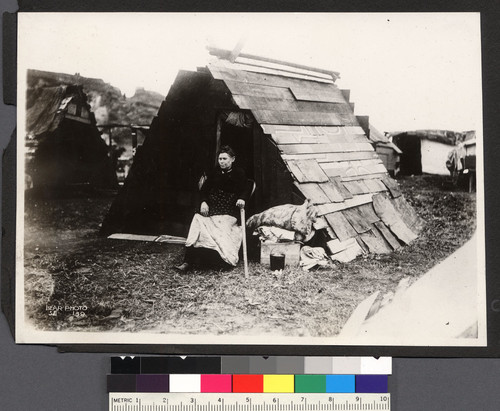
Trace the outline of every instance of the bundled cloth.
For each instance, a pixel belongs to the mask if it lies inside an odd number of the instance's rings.
[[[256,233],[259,237],[262,242],[271,242],[275,243],[284,242],[289,242],[294,241],[295,237],[295,232],[287,230],[277,227],[267,226],[259,226],[254,234]]]
[[[456,147],[451,150],[448,154],[446,162],[446,166],[450,173],[463,171],[464,167],[465,157],[466,155],[466,151],[463,143],[459,143]]]
[[[306,242],[310,240],[314,234],[313,224],[316,220],[317,216],[317,208],[307,199],[301,206],[289,204],[282,205],[270,208],[258,214],[253,215],[248,219],[246,224],[249,230],[253,230],[261,226],[272,226],[295,232],[295,240]]]
[[[236,266],[238,262],[238,253],[241,246],[242,236],[240,228],[235,217],[227,215],[218,215],[206,217],[199,214],[195,214],[192,222],[186,242],[186,247],[190,247],[211,249],[217,251],[223,260],[230,265]]]
[[[320,247],[315,247],[303,246],[300,252],[300,265],[305,272],[312,268],[316,266],[324,266],[328,265],[330,260],[324,249]]]

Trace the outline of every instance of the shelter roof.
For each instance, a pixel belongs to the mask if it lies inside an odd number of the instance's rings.
[[[208,69],[214,78],[225,83],[238,107],[251,112],[263,130],[276,144],[283,160],[294,179],[297,190],[317,206],[320,217],[316,224],[316,228],[326,228],[332,238],[348,246],[354,237],[365,251],[380,253],[389,252],[413,240],[420,229],[422,222],[403,198],[396,182],[390,178],[382,162],[353,112],[353,108],[342,91],[334,84],[339,73],[326,74],[309,70],[298,71],[282,62],[279,67],[270,68],[257,62],[242,62],[238,58],[233,62],[218,58],[208,65]]]
[[[434,141],[449,145],[455,145],[460,142],[465,138],[465,134],[461,132],[457,132],[446,130],[416,130],[414,131],[402,131],[390,132],[391,136],[399,138],[405,138],[405,136],[413,136],[418,137],[421,139],[425,139],[430,141]]]
[[[369,125],[370,133],[370,137],[369,135],[370,140],[376,144],[377,145],[383,145],[391,148],[399,154],[402,154],[402,152],[390,139],[390,138],[382,133],[376,128],[371,124]]]
[[[74,99],[79,99],[86,104],[86,98],[81,86],[62,85],[55,87],[40,87],[28,89],[27,93],[26,116],[26,133],[34,136],[39,135],[45,132],[50,132],[56,129],[64,117],[68,104]]]

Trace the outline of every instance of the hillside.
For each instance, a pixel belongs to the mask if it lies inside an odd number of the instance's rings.
[[[29,88],[34,88],[48,86],[55,86],[63,84],[77,84],[82,85],[84,90],[88,97],[90,106],[96,117],[98,125],[111,124],[124,124],[149,125],[156,114],[164,98],[164,96],[157,92],[145,90],[144,88],[138,88],[132,97],[126,97],[117,87],[105,82],[101,79],[84,77],[77,73],[74,75],[36,70],[30,69],[27,74],[28,78],[27,83]],[[113,137],[119,146],[121,141],[116,141],[122,133],[113,133]]]

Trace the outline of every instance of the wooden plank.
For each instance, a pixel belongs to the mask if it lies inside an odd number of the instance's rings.
[[[338,78],[339,73],[330,70],[326,70],[284,61],[243,53],[238,54],[238,62],[248,65],[253,65],[257,67],[271,68],[275,69],[304,75],[308,75],[331,81]],[[220,55],[223,59],[227,51],[223,50],[222,49]],[[214,54],[211,49],[209,54]]]
[[[364,130],[358,125],[354,126],[325,126],[307,127],[309,134],[313,135],[317,134],[318,135],[324,135],[322,134],[331,135],[336,135],[340,134],[347,135],[351,135],[366,136]]]
[[[342,125],[344,122],[340,119],[338,115],[331,113],[305,112],[279,111],[275,110],[252,110],[252,113],[259,123],[268,124],[302,125]]]
[[[288,144],[300,144],[302,143],[302,139],[300,135],[296,134],[288,133],[287,134],[281,133],[275,133],[271,135],[272,139],[279,145]]]
[[[361,160],[372,159],[378,157],[375,152],[370,152],[361,152],[339,153],[321,153],[299,154],[283,154],[282,158],[286,160],[293,160],[310,159],[314,158],[320,163],[326,162],[339,161]]]
[[[237,105],[242,109],[261,110],[289,111],[296,112],[336,113],[345,113],[347,109],[338,104],[329,103],[307,102],[301,102],[289,99],[274,98],[267,96],[261,96],[238,94],[233,94],[233,98]]]
[[[337,212],[333,213],[330,213],[324,216],[340,241],[344,241],[354,237],[358,234],[356,232],[349,222],[342,213]]]
[[[358,209],[362,214],[367,221],[371,224],[378,222],[380,219],[376,214],[372,203],[368,203],[370,204],[366,204],[358,206]]]
[[[404,220],[410,228],[414,233],[418,233],[424,228],[425,222],[417,213],[414,209],[406,200],[403,196],[390,200],[401,215]]]
[[[391,194],[394,198],[400,197],[402,194],[401,189],[400,191],[399,185],[395,180],[389,177],[385,177],[382,181],[385,186],[390,190]]]
[[[296,88],[291,88],[291,91],[297,101],[306,102],[313,102],[336,103],[346,103],[342,99],[333,94],[311,91],[313,92],[303,91],[298,92]]]
[[[297,132],[302,134],[315,135],[349,135],[364,136],[366,139],[366,135],[363,130],[360,126],[304,126],[282,125],[268,125],[264,124],[262,127],[265,133],[270,134],[277,132]]]
[[[330,180],[331,182],[340,193],[344,199],[349,199],[353,198],[353,196],[347,189],[343,183],[340,178],[331,178]]]
[[[233,98],[235,102],[241,109],[254,110],[264,110],[275,109],[287,111],[297,111],[295,108],[296,101],[287,99],[274,98],[267,96],[257,96],[245,95],[233,94]]]
[[[327,226],[326,230],[329,236],[332,240],[338,239],[338,238],[332,228],[328,225],[328,228]]]
[[[387,188],[385,184],[383,184],[381,180],[377,179],[371,179],[367,180],[364,180],[364,182],[370,191],[371,192],[373,193],[387,191]]]
[[[373,149],[370,143],[331,143],[329,144],[318,144],[314,145],[296,144],[292,144],[280,145],[280,150],[285,154],[294,154],[317,153],[326,153],[349,152],[359,152],[372,151]]]
[[[311,153],[309,154],[282,154],[281,156],[285,161],[294,160],[301,160],[314,159],[318,161],[319,164],[322,160],[326,158],[327,154],[325,153]]]
[[[342,213],[356,231],[356,232],[360,234],[365,233],[371,230],[372,226],[364,217],[357,207],[348,209],[344,210],[343,209]]]
[[[329,177],[359,177],[365,175],[379,174],[386,170],[383,164],[378,164],[366,166],[361,166],[357,167],[353,165],[349,166],[345,166],[344,168],[338,167],[336,163],[326,163],[322,162],[321,165],[325,172]],[[361,180],[360,178],[356,178],[356,180]]]
[[[319,184],[319,186],[329,200],[329,202],[343,202],[345,198],[342,194],[341,190],[339,190],[336,184],[331,182],[325,182],[327,183],[323,183]]]
[[[376,164],[370,164],[359,166],[357,170],[358,171],[358,175],[373,174],[377,174],[387,172],[387,171],[380,159],[380,163]]]
[[[398,238],[406,244],[408,244],[412,241],[417,238],[416,234],[405,224],[400,214],[395,208],[393,204],[385,194],[380,193],[373,196],[373,205],[376,213],[384,223]]]
[[[225,83],[233,95],[241,95],[250,96],[271,98],[276,99],[289,100],[294,101],[294,97],[288,88],[274,87],[263,85],[250,84],[239,82],[229,81],[225,81]]]
[[[345,176],[342,178],[342,182],[363,180],[364,181],[368,179],[381,179],[387,176],[387,173],[378,173],[374,174],[371,174],[359,176]]]
[[[372,194],[366,194],[362,195],[356,196],[351,199],[346,200],[342,203],[335,203],[320,205],[317,206],[318,211],[318,215],[325,215],[330,213],[334,213],[339,211],[364,204],[370,203],[372,200]]]
[[[374,223],[377,228],[381,233],[394,251],[398,249],[401,248],[401,244],[388,228],[387,228],[383,222],[379,221]]]
[[[217,62],[217,66],[210,64],[208,66],[214,77],[219,78],[224,80],[235,81],[259,85],[268,85],[280,87],[303,87],[306,85],[319,91],[323,90],[338,89],[335,85],[330,82],[324,83],[318,79],[317,80],[309,81],[304,79],[299,75],[295,79],[293,74],[280,75],[277,73],[271,74],[271,70],[267,73],[249,71],[227,67],[222,67],[222,65]]]
[[[343,184],[349,192],[353,195],[357,195],[370,193],[371,192],[363,180],[357,180],[359,181],[355,181],[343,182]]]
[[[354,135],[353,136],[340,134],[334,135],[310,135],[294,133],[280,132],[275,132],[271,134],[273,138],[278,144],[295,144],[299,143],[306,144],[332,144],[341,143],[345,144],[360,143],[366,143],[367,141],[366,137],[362,136]],[[379,157],[372,155],[368,158],[375,159]],[[376,154],[373,150],[370,152]]]
[[[329,153],[325,153],[324,159],[321,159],[321,162],[338,161],[351,161],[368,160],[377,159],[378,155],[373,151],[354,151],[356,152],[351,152]]]
[[[330,226],[328,224],[328,223],[324,217],[320,217],[316,219],[316,220],[313,224],[314,229],[318,230],[325,229]]]
[[[296,164],[296,166],[300,169],[302,173],[306,178],[308,182],[320,182],[320,183],[329,181],[329,179],[326,175],[323,170],[319,165],[316,160],[301,160],[297,161],[289,161]]]
[[[298,182],[303,183],[309,182],[306,177],[299,168],[294,161],[287,161],[286,163],[290,171],[295,178]]]
[[[334,80],[331,75],[327,75],[319,73],[292,68],[288,65],[285,66],[280,64],[256,62],[255,60],[238,56],[238,61],[230,61],[231,65],[226,65],[226,67],[231,67],[235,69],[258,73],[263,73],[301,79],[312,81],[316,81],[322,83],[333,84]]]
[[[324,192],[317,183],[309,183],[301,184],[295,183],[296,187],[303,193],[305,197],[311,200],[315,205],[319,204],[323,204],[331,202],[327,195]]]
[[[376,254],[386,254],[392,252],[392,249],[389,245],[385,240],[376,227],[372,226],[373,228],[372,230],[366,233],[361,234],[360,236],[363,241],[367,246],[370,252]]]
[[[366,244],[363,241],[359,235],[356,238],[358,244],[365,254],[371,253],[370,252],[370,251]]]

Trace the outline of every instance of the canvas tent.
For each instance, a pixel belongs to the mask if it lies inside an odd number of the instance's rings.
[[[423,223],[402,196],[395,181],[389,177],[385,168],[355,116],[347,93],[335,85],[338,73],[240,55],[234,63],[217,57],[206,67],[193,71],[180,71],[150,128],[150,134],[138,152],[126,182],[103,223],[102,233],[124,232],[186,235],[198,201],[200,177],[216,164],[216,151],[221,145],[229,144],[237,151],[237,161],[256,182],[256,190],[246,215],[262,211],[272,206],[289,203],[300,204],[307,198],[316,204],[320,216],[315,226],[328,240],[336,242],[337,251],[355,241],[364,251],[380,253],[389,252],[414,239]]]
[[[463,133],[444,130],[415,130],[417,131],[392,132],[391,135],[395,144],[402,150],[401,161],[401,174],[406,175],[419,175],[423,173],[443,175],[450,174],[446,167],[446,162],[448,154],[455,145],[463,139]]]
[[[56,87],[41,87],[31,88],[27,90],[25,154],[27,188],[44,189],[64,188],[73,185],[89,185],[102,188],[115,188],[117,184],[116,175],[108,155],[107,147],[101,137],[96,125],[95,118],[87,102],[87,98],[81,86],[64,85]]]

